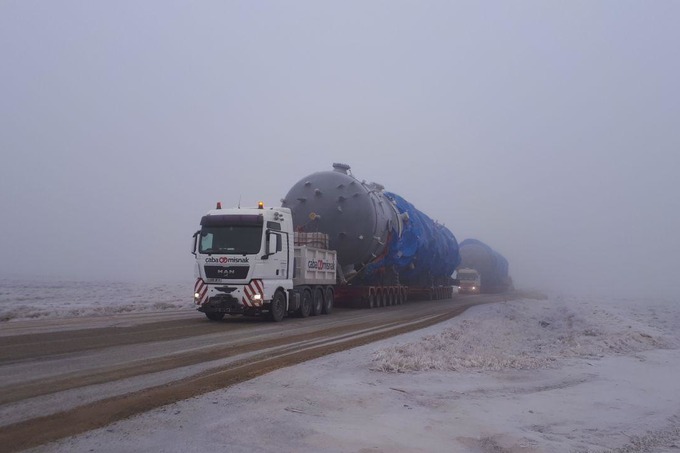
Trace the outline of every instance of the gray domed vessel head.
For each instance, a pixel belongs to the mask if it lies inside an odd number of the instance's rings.
[[[303,178],[294,185],[282,201],[282,206],[291,208],[294,224],[297,231],[326,233],[329,237],[329,246],[338,252],[338,262],[343,267],[351,265],[357,268],[383,253],[387,246],[390,232],[398,220],[398,214],[392,202],[384,196],[382,185],[357,180],[351,173],[349,165],[334,162],[332,171],[317,172]]]

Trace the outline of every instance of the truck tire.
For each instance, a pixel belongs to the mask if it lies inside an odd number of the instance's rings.
[[[310,315],[312,307],[312,293],[310,289],[306,288],[302,291],[300,307],[297,313],[299,317],[304,318],[308,317]]]
[[[330,287],[326,287],[324,296],[324,301],[322,309],[322,313],[325,314],[331,314],[333,308],[334,300],[334,292],[332,288]]]
[[[269,316],[271,320],[275,322],[279,322],[283,320],[286,310],[286,304],[285,295],[278,289],[270,302],[270,311]]]
[[[205,314],[208,319],[212,321],[219,321],[223,319],[225,315],[224,313],[216,312],[206,312]]]
[[[311,314],[313,316],[319,315],[322,313],[324,301],[324,295],[322,287],[315,287],[313,294],[313,300]]]

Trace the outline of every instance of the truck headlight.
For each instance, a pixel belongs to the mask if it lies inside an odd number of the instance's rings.
[[[199,299],[200,297],[200,295],[197,291],[194,295],[195,300],[196,299]]]
[[[262,299],[262,295],[260,294],[255,294],[252,296],[252,300],[260,300]]]

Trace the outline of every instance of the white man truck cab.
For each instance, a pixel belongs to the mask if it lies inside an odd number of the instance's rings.
[[[264,208],[261,202],[257,208],[221,209],[219,202],[217,208],[208,212],[200,221],[201,229],[194,234],[192,253],[196,256],[194,299],[197,309],[202,312],[211,320],[221,320],[226,314],[257,316],[266,315],[274,321],[281,321],[288,313],[295,313],[302,317],[331,312],[333,292],[329,285],[335,284],[335,252],[294,246],[292,216],[289,208]],[[294,260],[302,252],[305,259],[309,253],[323,253],[327,264],[325,273],[313,272],[312,278],[294,280],[295,267]],[[314,266],[318,267],[318,260],[314,259]]]

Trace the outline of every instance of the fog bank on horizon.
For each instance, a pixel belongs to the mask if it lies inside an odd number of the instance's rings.
[[[452,230],[459,242],[469,237],[480,239],[507,257],[516,286],[570,292],[678,296],[680,287],[675,265],[680,255],[680,201],[677,174],[680,164],[680,59],[676,58],[680,3],[617,1],[555,3],[347,2],[203,2],[198,4],[152,1],[143,3],[33,2],[11,0],[0,4],[0,277],[103,280],[192,281],[194,263],[188,247],[202,214],[220,201],[226,206],[254,206],[259,200],[276,207],[292,185],[312,172],[331,170],[332,162],[346,162],[358,179],[379,182]]]

